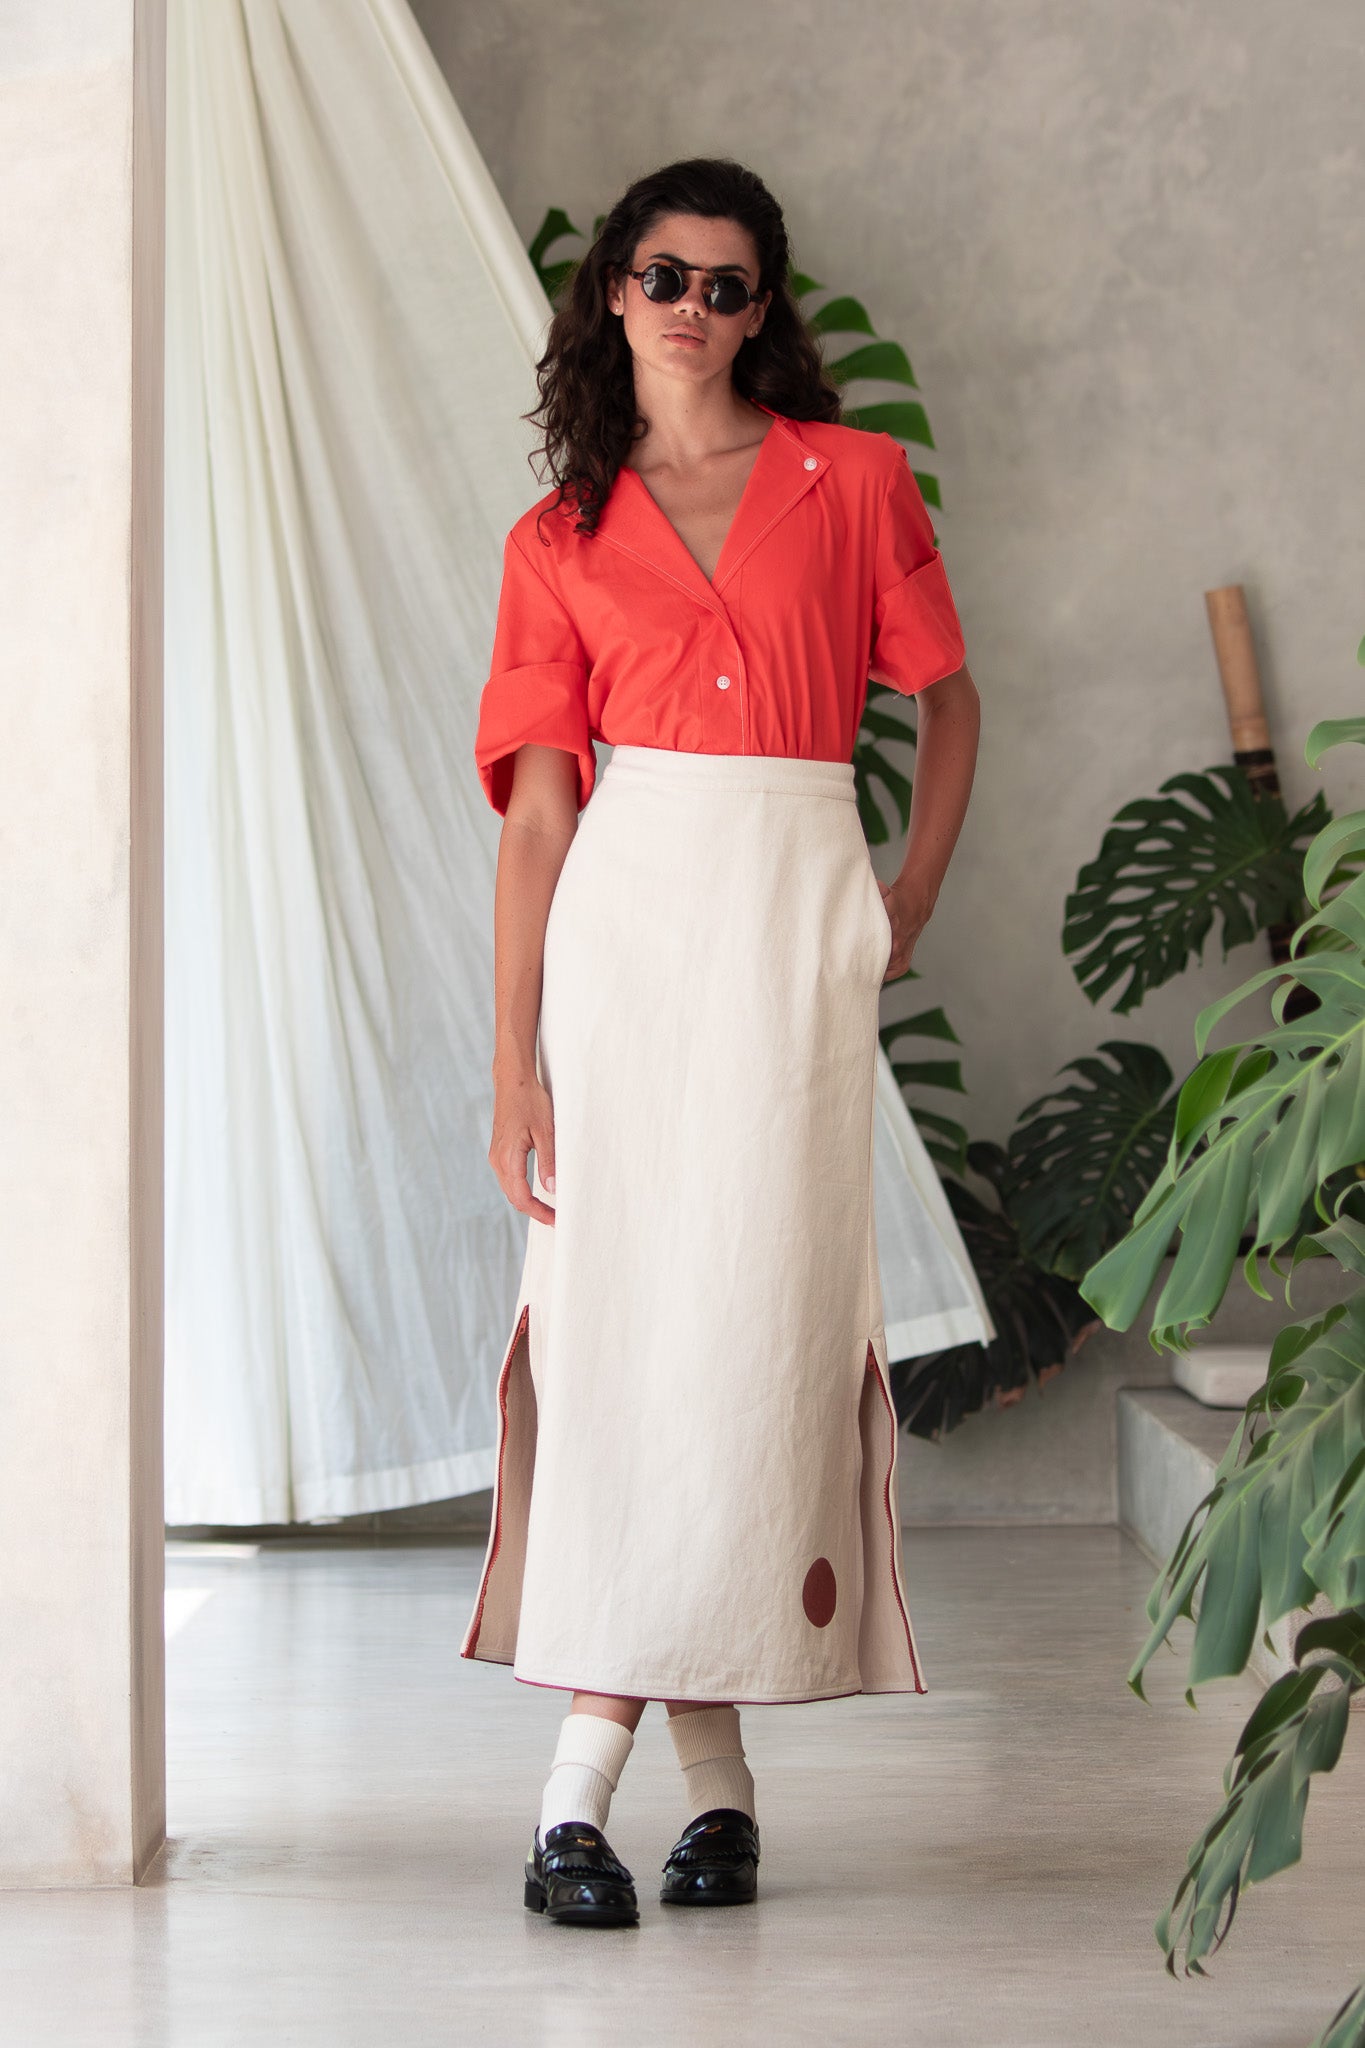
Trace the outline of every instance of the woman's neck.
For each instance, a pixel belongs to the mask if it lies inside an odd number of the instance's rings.
[[[718,453],[761,439],[769,424],[768,415],[738,393],[727,375],[700,385],[684,385],[672,379],[642,375],[637,368],[635,390],[638,411],[650,422],[647,434],[633,444],[629,460],[635,469],[656,466],[685,468]]]

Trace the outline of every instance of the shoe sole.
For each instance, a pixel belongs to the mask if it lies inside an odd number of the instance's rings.
[[[660,1890],[660,1904],[693,1907],[715,1907],[730,1906],[756,1902],[757,1893],[756,1888],[747,1892],[726,1894],[709,1891],[674,1892]]]
[[[524,1904],[527,1910],[545,1915],[548,1919],[557,1924],[613,1926],[635,1926],[639,1924],[638,1910],[623,1902],[581,1903],[556,1909],[550,1908],[544,1887],[537,1880],[527,1879],[524,1886]]]

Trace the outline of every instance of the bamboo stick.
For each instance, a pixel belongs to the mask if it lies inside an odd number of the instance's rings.
[[[1205,591],[1205,602],[1226,708],[1236,764],[1245,771],[1255,796],[1282,798],[1277,766],[1264,706],[1260,672],[1243,586],[1236,584]],[[1284,965],[1290,962],[1290,942],[1296,925],[1278,922],[1267,930],[1273,964]],[[1300,1014],[1316,1006],[1316,1000],[1301,986],[1291,991],[1286,1003],[1286,1016]]]
[[[1280,793],[1277,771],[1264,707],[1260,673],[1243,587],[1236,584],[1205,591],[1205,601],[1226,708],[1236,763],[1245,769],[1257,793]]]

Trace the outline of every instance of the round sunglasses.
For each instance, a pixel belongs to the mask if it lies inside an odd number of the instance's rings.
[[[667,262],[651,262],[642,270],[628,270],[627,275],[640,281],[645,296],[655,303],[670,303],[680,298],[686,290],[686,272],[704,271],[705,266],[688,266]],[[733,274],[708,273],[710,280],[702,294],[713,311],[725,317],[744,312],[755,296],[741,277]]]

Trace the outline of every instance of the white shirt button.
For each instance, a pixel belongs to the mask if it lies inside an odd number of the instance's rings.
[[[804,461],[804,468],[808,471],[815,470],[818,466],[818,462],[816,458],[812,457],[807,457]]]
[[[731,678],[727,675],[721,675],[716,678],[716,687],[722,690],[728,689],[731,685]]]

